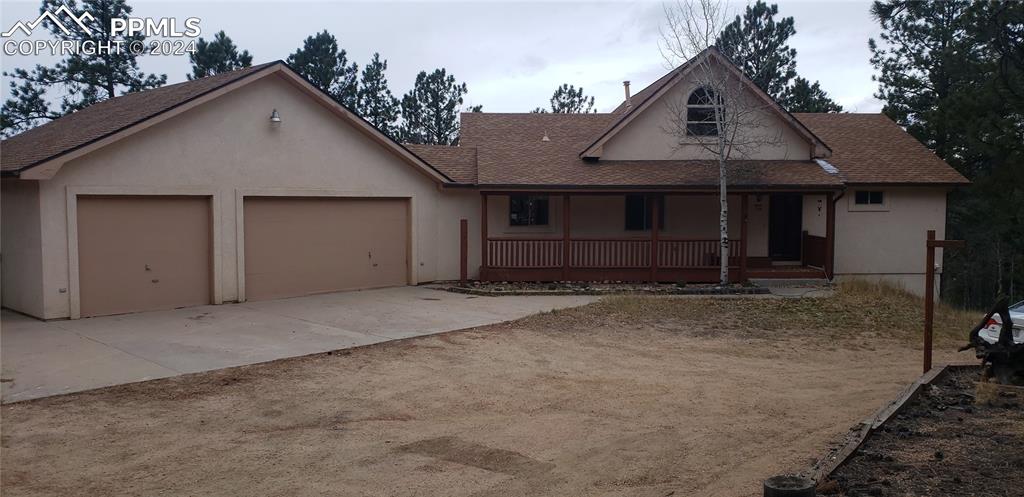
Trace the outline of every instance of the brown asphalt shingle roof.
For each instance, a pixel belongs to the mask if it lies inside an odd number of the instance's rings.
[[[883,114],[855,114],[845,113],[833,114],[797,113],[793,115],[830,146],[834,154],[827,161],[839,169],[845,182],[851,184],[967,184],[968,180]]]
[[[457,183],[472,184],[477,183],[477,155],[475,147],[457,147],[433,145],[404,144],[407,149],[437,169]]]
[[[18,171],[83,146],[157,115],[221,87],[280,62],[272,62],[195,80],[166,86],[151,90],[123,95],[93,105],[0,142],[0,170],[8,172]]]
[[[431,147],[420,156],[465,183],[472,175],[470,159],[476,157],[476,181],[481,185],[499,186],[598,187],[634,187],[647,186],[705,188],[717,185],[717,169],[713,161],[583,161],[577,152],[617,118],[618,114],[518,114],[468,113],[462,115],[461,147]],[[828,174],[815,161],[732,161],[729,182],[732,186],[832,188],[848,184],[952,185],[968,183],[966,179],[883,114],[818,114],[798,113],[793,116],[829,146],[834,154],[826,160],[840,171],[839,175]]]
[[[622,108],[607,114],[528,114],[462,113],[461,147],[406,145],[408,149],[457,183],[502,186],[630,187],[712,187],[717,183],[716,168],[710,161],[585,161],[577,154],[621,116]],[[828,162],[840,170],[839,176],[829,174],[813,161],[733,161],[729,182],[734,186],[767,187],[837,187],[843,184],[926,184],[945,185],[966,184],[966,179],[883,114],[803,114],[792,115],[833,150]],[[19,171],[108,136],[280,62],[280,61],[110,99],[0,142],[0,168],[5,174]],[[632,97],[636,105],[670,78],[672,72]]]
[[[476,148],[478,182],[482,185],[524,186],[625,187],[669,187],[714,188],[717,184],[717,165],[712,161],[585,161],[577,155],[579,150],[618,116],[611,114],[513,114],[467,113],[462,115],[461,147]],[[842,183],[837,176],[828,174],[814,161],[732,161],[729,182],[735,186],[768,187],[839,187]],[[547,134],[549,141],[541,140]]]

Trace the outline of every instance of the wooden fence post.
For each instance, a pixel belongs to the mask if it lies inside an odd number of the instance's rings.
[[[924,339],[923,362],[923,372],[928,372],[932,366],[933,328],[934,300],[935,254],[935,248],[958,248],[964,246],[964,242],[959,240],[936,240],[935,230],[928,230],[926,241],[926,263],[924,299]]]

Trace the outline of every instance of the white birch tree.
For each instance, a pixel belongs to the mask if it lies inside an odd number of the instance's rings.
[[[664,7],[666,22],[661,31],[660,49],[667,65],[674,69],[685,64],[695,91],[667,101],[670,117],[664,130],[676,138],[676,150],[702,150],[717,162],[719,172],[720,284],[724,286],[729,284],[728,191],[728,169],[730,159],[749,159],[759,148],[781,144],[781,130],[773,130],[766,118],[772,101],[757,96],[736,65],[742,67],[742,61],[729,61],[713,44],[730,20],[724,2],[716,0],[679,0]]]

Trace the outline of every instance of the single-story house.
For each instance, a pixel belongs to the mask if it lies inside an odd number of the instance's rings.
[[[685,101],[696,91],[691,64],[684,64],[636,94],[608,114],[463,113],[459,146],[404,145],[393,141],[279,61],[107,100],[3,141],[0,147],[2,178],[2,306],[43,319],[81,317],[457,279],[558,281],[562,280],[718,281],[718,166],[704,150],[665,131],[673,101]],[[944,233],[947,192],[967,180],[882,114],[790,114],[750,82],[745,91],[764,104],[762,117],[779,140],[729,164],[730,278],[865,278],[885,280],[922,292],[926,229]],[[743,78],[715,49],[702,54]]]

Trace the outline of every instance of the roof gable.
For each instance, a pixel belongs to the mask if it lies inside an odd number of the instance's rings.
[[[676,86],[685,81],[695,68],[710,59],[743,83],[746,88],[758,99],[765,104],[765,108],[780,119],[788,127],[812,145],[812,157],[827,157],[832,153],[827,144],[812,132],[755,84],[715,47],[711,47],[673,70],[640,92],[628,102],[624,102],[611,114],[616,117],[580,151],[579,156],[585,158],[600,158],[603,154],[603,146],[622,131]]]
[[[381,132],[308,81],[280,60],[247,68],[145,91],[127,94],[104,101],[6,139],[1,143],[0,170],[4,176],[17,176],[27,179],[47,179],[54,176],[64,163],[110,144],[264,77],[274,74],[278,75],[394,154],[437,182],[446,183],[453,180]]]

